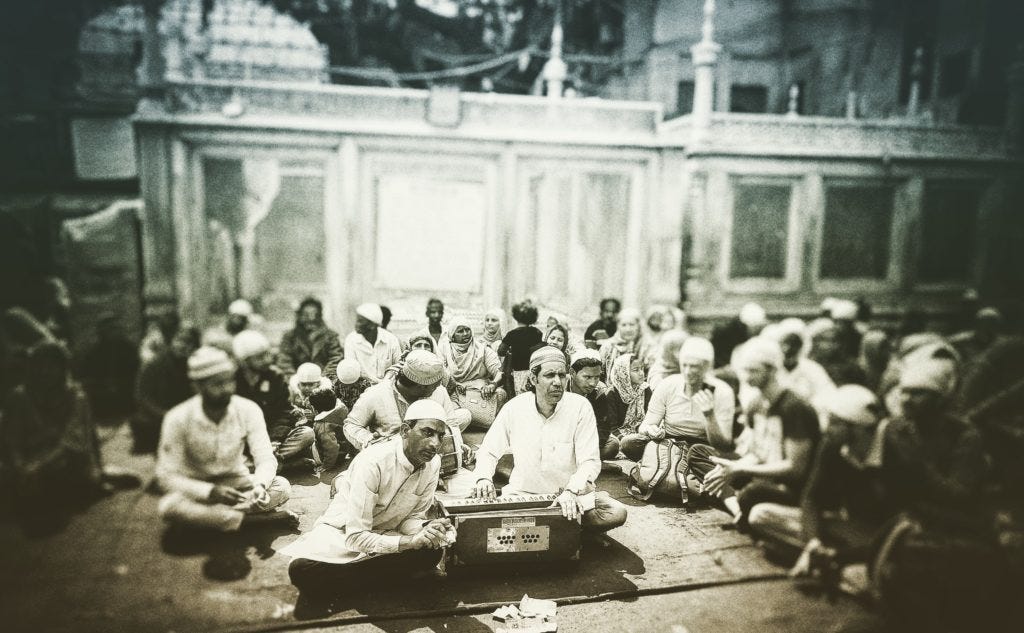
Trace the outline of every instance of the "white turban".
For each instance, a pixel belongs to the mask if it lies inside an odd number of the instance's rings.
[[[828,402],[828,412],[832,416],[858,426],[871,426],[877,423],[879,419],[879,403],[876,395],[864,386],[849,384],[838,387]]]
[[[254,330],[244,330],[235,335],[232,341],[232,352],[237,359],[242,360],[265,352],[270,349],[270,344],[266,337],[261,333]]]
[[[227,312],[230,315],[250,317],[254,314],[254,309],[250,302],[244,299],[236,299],[229,304]]]
[[[297,382],[306,383],[319,382],[323,376],[321,368],[317,365],[313,363],[302,363],[297,369],[295,374]]]

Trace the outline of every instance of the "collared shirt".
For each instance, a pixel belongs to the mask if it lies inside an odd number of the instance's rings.
[[[390,332],[382,328],[378,328],[376,342],[372,345],[361,333],[353,331],[345,338],[344,347],[344,357],[357,360],[361,368],[361,374],[374,384],[378,383],[382,380],[387,369],[400,361],[402,349],[398,338]]]
[[[440,350],[441,345],[450,341],[448,329],[443,325],[441,327],[441,331],[437,338],[435,338],[429,329],[429,323],[428,325],[415,332],[406,339],[405,349],[409,347],[408,342],[415,338],[424,337],[424,336],[429,337],[433,341],[435,350]]]
[[[405,454],[403,439],[396,437],[369,447],[354,458],[348,469],[335,480],[337,492],[323,515],[319,518],[311,531],[282,551],[289,556],[336,563],[343,563],[360,558],[362,554],[378,554],[397,553],[402,535],[415,535],[427,520],[426,512],[432,505],[440,471],[440,457],[436,456],[421,467],[415,469]]]
[[[254,483],[268,487],[276,474],[277,465],[261,410],[255,402],[238,396],[232,396],[224,417],[219,423],[209,420],[203,411],[201,396],[197,395],[171,409],[164,418],[156,467],[158,480],[166,490],[180,492],[194,499],[201,500],[207,499],[214,485],[211,480],[223,477],[249,475],[245,461],[244,450],[247,445],[255,463]]]
[[[405,413],[410,403],[399,393],[393,380],[388,379],[369,388],[359,397],[345,421],[343,429],[345,437],[357,448],[365,447],[374,437],[374,430],[383,437],[397,432],[403,422]],[[456,420],[454,415],[458,408],[443,387],[438,386],[429,398],[443,406],[449,417],[447,421],[451,423]]]
[[[585,397],[572,393],[565,393],[550,418],[546,418],[537,410],[535,393],[527,392],[508,401],[499,413],[486,435],[477,453],[477,465],[474,472],[475,479],[492,477],[498,461],[504,454],[512,452],[515,464],[508,486],[502,493],[548,494],[555,493],[564,488],[581,491],[598,477],[601,468],[596,421],[593,409]]]
[[[666,435],[672,437],[684,436],[708,438],[707,423],[708,419],[701,410],[685,392],[685,378],[680,374],[674,374],[664,378],[653,391],[646,415],[640,426],[641,431],[646,427],[662,427]],[[713,404],[715,420],[725,437],[731,437],[735,410],[735,403],[733,391],[730,386],[717,378],[707,377],[704,384],[714,387]]]

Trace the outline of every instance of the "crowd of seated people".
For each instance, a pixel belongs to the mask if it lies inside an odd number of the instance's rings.
[[[1019,580],[1024,520],[1013,468],[1021,456],[1019,407],[1024,363],[1006,360],[1020,340],[1004,335],[999,311],[983,308],[970,328],[949,337],[905,322],[892,327],[872,320],[864,303],[829,299],[809,322],[793,317],[774,319],[754,303],[700,337],[671,309],[655,306],[643,313],[610,298],[600,302],[600,316],[577,338],[564,315],[551,315],[544,331],[537,327],[539,308],[528,300],[511,307],[515,327],[506,330],[502,310],[487,311],[477,323],[460,316],[445,319],[445,302],[433,297],[426,303],[426,325],[403,339],[386,328],[392,311],[369,302],[355,308],[354,330],[343,337],[325,322],[322,302],[310,296],[297,306],[294,326],[275,345],[265,336],[250,302],[235,301],[221,325],[205,332],[166,314],[141,345],[132,427],[137,451],[156,451],[161,516],[169,522],[225,530],[264,520],[296,521],[286,507],[291,468],[331,474],[335,495],[315,529],[290,548],[292,581],[305,591],[331,579],[355,583],[358,569],[385,577],[397,569],[424,570],[437,562],[436,551],[451,541],[450,524],[427,516],[434,493],[451,473],[440,467],[442,439],[452,435],[460,466],[472,471],[471,494],[487,497],[500,493],[556,493],[564,515],[600,532],[624,524],[627,509],[594,486],[600,473],[634,462],[638,473],[660,446],[677,446],[683,503],[702,503],[727,513],[727,526],[751,535],[775,554],[789,557],[794,575],[836,584],[843,567],[863,563],[877,598],[904,604],[913,600],[898,593],[893,577],[925,584],[938,573],[959,582],[931,586],[934,595],[1002,596],[980,571],[996,569],[1000,588]],[[53,468],[73,468],[81,482],[101,482],[102,474],[77,390],[67,375],[69,360],[52,338],[39,334],[35,342],[10,354],[5,366],[23,372],[23,383],[7,390],[3,428],[5,465],[26,492],[51,484]],[[46,405],[64,420],[36,437],[32,420]],[[34,331],[17,312],[5,316],[6,332]],[[470,428],[485,433],[475,454],[462,437]],[[66,447],[58,460],[44,449]]]

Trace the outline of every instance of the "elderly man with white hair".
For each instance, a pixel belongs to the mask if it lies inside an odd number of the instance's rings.
[[[444,370],[441,358],[431,352],[423,350],[411,350],[408,355],[402,368],[394,379],[387,379],[369,388],[359,397],[345,421],[343,429],[345,436],[356,450],[364,450],[375,438],[393,435],[401,428],[404,414],[411,404],[421,399],[430,399],[441,405],[446,412],[445,421],[459,434],[469,426],[471,419],[470,411],[456,406],[448,392],[441,384]]]
[[[344,340],[344,354],[346,358],[353,359],[360,363],[361,375],[374,384],[381,382],[389,368],[399,362],[402,352],[401,343],[395,335],[381,327],[383,320],[383,313],[379,305],[365,302],[357,307],[355,329]]]
[[[741,448],[740,459],[710,458],[717,465],[704,479],[706,493],[721,497],[741,528],[745,528],[750,507],[762,502],[773,502],[794,505],[798,504],[821,432],[816,412],[809,404],[780,382],[779,373],[783,365],[783,353],[778,343],[765,337],[754,337],[736,350],[734,361],[736,370],[742,382],[754,390],[755,395],[745,409],[750,440]],[[738,496],[732,491],[742,487]]]
[[[276,475],[277,464],[260,407],[251,400],[235,395],[236,377],[234,363],[226,353],[214,347],[202,347],[188,358],[188,372],[199,394],[173,408],[165,415],[156,466],[157,481],[166,494],[158,504],[158,513],[166,522],[227,531],[237,530],[244,522],[281,521],[297,524],[297,516],[288,511],[273,511],[288,500],[290,493],[289,481]],[[251,454],[255,470],[251,473],[246,466],[246,449]]]
[[[594,483],[601,470],[597,425],[592,407],[584,396],[567,391],[568,376],[565,354],[556,348],[544,345],[532,353],[529,361],[530,390],[510,400],[501,410],[486,435],[477,453],[477,463],[473,476],[476,481],[472,496],[484,498],[495,498],[493,478],[499,458],[509,453],[513,455],[514,466],[502,495],[559,493],[557,502],[567,520],[579,520],[587,531],[603,532],[625,524],[627,509],[605,491],[596,491]]]
[[[735,399],[732,387],[710,374],[714,358],[714,350],[710,341],[701,337],[692,336],[685,339],[679,350],[680,373],[667,376],[655,387],[645,416],[637,431],[622,438],[621,449],[630,459],[640,460],[647,442],[654,440],[671,439],[706,445],[723,452],[732,449],[732,430],[735,412]]]

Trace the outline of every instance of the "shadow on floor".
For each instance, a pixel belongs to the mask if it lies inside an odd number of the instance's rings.
[[[244,525],[238,532],[228,533],[204,529],[179,526],[171,526],[164,531],[161,541],[161,550],[165,553],[174,556],[187,556],[206,555],[207,559],[202,566],[203,575],[212,580],[225,582],[239,580],[248,576],[252,569],[252,564],[247,555],[248,549],[253,546],[260,560],[267,560],[276,553],[271,544],[280,536],[297,533],[297,529],[280,525]]]
[[[393,617],[406,613],[425,611],[442,611],[464,605],[487,603],[518,603],[524,594],[545,599],[555,599],[637,591],[637,586],[624,574],[641,575],[646,569],[642,559],[619,542],[607,537],[597,538],[585,537],[580,561],[543,566],[517,567],[492,566],[476,568],[449,568],[447,578],[431,578],[402,582],[396,578],[396,584],[355,594],[314,596],[300,593],[294,613],[297,620],[324,619],[350,610],[371,617]],[[407,626],[401,623],[375,620],[374,624],[389,632],[388,624]],[[475,626],[461,621],[460,626]],[[397,627],[396,633],[409,630]],[[634,599],[627,596],[623,600],[630,601]],[[484,626],[481,630],[491,630]]]

